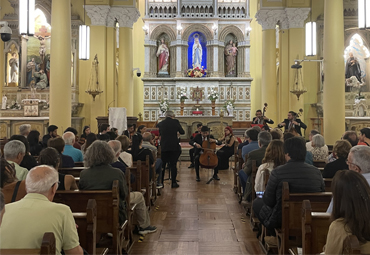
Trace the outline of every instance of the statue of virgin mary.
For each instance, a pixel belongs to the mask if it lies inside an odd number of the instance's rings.
[[[193,68],[197,67],[201,67],[202,59],[202,47],[199,40],[199,34],[194,34],[194,42],[192,52],[192,62]]]

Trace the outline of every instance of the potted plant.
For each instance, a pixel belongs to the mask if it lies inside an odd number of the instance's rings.
[[[181,87],[179,92],[178,90],[178,97],[182,103],[183,101],[184,103],[185,99],[188,99],[186,91],[186,88],[182,87]]]

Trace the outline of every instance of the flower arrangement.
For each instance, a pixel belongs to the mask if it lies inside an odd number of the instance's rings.
[[[185,73],[188,77],[194,77],[198,78],[203,77],[206,75],[207,71],[203,66],[201,67],[194,67],[194,64],[192,69],[188,69]]]
[[[162,113],[163,113],[169,110],[169,103],[167,99],[162,99],[159,104],[160,109]]]
[[[219,98],[219,95],[217,91],[213,88],[211,88],[211,90],[208,96],[208,98],[210,101],[214,101]]]
[[[225,101],[225,102],[223,106],[223,108],[227,110],[228,109],[232,109],[230,108],[234,109],[235,108],[234,103],[234,101],[232,100],[229,100]]]
[[[181,87],[179,92],[178,90],[178,99],[179,97],[180,101],[184,101],[185,99],[189,99],[188,98],[186,91],[186,88],[182,87]]]

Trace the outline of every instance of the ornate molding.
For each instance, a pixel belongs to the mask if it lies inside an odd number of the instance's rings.
[[[160,26],[156,26],[151,33],[150,38],[151,40],[155,40],[155,41],[159,39],[159,36],[163,33],[167,34],[169,37],[171,41],[177,40],[176,39],[176,34],[175,32],[170,26],[166,25],[158,25]]]
[[[262,30],[273,29],[275,29],[277,23],[283,21],[285,18],[286,17],[285,10],[271,10],[261,9],[263,10],[259,10],[256,14],[255,17],[258,23],[262,26]]]
[[[115,25],[115,20],[117,20],[119,24],[120,27],[127,27],[132,28],[134,23],[137,21],[140,16],[140,14],[139,10],[133,7],[121,7],[115,6],[110,9],[107,19],[107,26],[110,27],[114,27]]]
[[[286,8],[285,11],[287,19],[289,24],[289,28],[304,28],[304,22],[306,18],[307,18],[310,11],[310,8]]]
[[[86,5],[85,8],[86,13],[91,20],[91,25],[94,26],[106,26],[107,24],[107,20],[108,14],[111,8],[109,5]]]

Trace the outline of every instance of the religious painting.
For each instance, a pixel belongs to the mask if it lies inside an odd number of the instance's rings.
[[[46,18],[44,14],[40,9],[36,9],[35,14],[35,32],[34,37],[29,37],[27,44],[27,53],[26,76],[26,87],[32,86],[36,86],[42,89],[47,88],[50,77],[50,50],[51,30],[51,26],[47,22]]]
[[[232,34],[230,34],[226,36],[224,52],[225,60],[225,77],[236,77],[237,75],[237,59],[238,51],[236,37]]]
[[[189,36],[188,41],[188,68],[191,69],[198,67],[198,68],[205,69],[207,68],[207,50],[206,43],[207,41],[205,35],[200,32],[194,32]]]
[[[345,69],[345,75],[346,91],[355,91],[359,93],[365,91],[369,91],[369,86],[370,82],[367,76],[368,70],[370,66],[368,65],[370,54],[369,50],[364,44],[363,40],[359,34],[354,34],[350,41],[350,45],[346,48],[344,53]]]
[[[158,59],[158,77],[169,77],[170,56],[169,48],[167,43],[171,40],[170,39],[167,34],[162,33],[159,37],[157,41],[158,45],[156,56]]]
[[[7,53],[6,54],[7,63],[6,70],[6,85],[10,87],[16,87],[18,86],[19,76],[19,55],[18,48],[15,43],[12,43]]]

